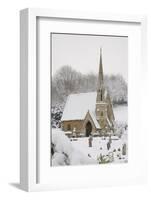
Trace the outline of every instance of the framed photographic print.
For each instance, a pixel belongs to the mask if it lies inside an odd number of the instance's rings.
[[[58,12],[45,9],[26,9],[21,11],[21,35],[20,39],[21,45],[20,96],[21,102],[20,107],[21,113],[20,128],[21,138],[20,153],[21,157],[20,162],[20,180],[22,188],[29,191],[47,190],[69,188],[94,187],[113,185],[123,185],[141,183],[146,182],[146,175],[145,138],[142,107],[142,94],[145,83],[146,53],[146,20],[144,16],[128,16],[106,15],[88,13]]]

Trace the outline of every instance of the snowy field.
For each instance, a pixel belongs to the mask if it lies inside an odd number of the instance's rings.
[[[113,155],[114,159],[113,162],[123,162],[127,161],[127,156],[122,156],[122,146],[127,140],[127,136],[125,136],[120,139],[119,139],[116,137],[111,137],[113,138],[112,141],[111,146],[109,150],[107,148],[107,144],[109,140],[109,138],[105,138],[107,139],[100,137],[94,137],[92,143],[92,147],[89,147],[88,144],[88,138],[78,138],[77,141],[72,141],[72,144],[74,148],[79,150],[80,151],[84,153],[82,154],[88,155],[94,159],[95,160],[99,159],[100,154],[102,154],[102,156]]]
[[[127,151],[127,145],[128,147],[127,140],[127,129],[124,129],[122,125],[127,123],[127,106],[118,106],[114,108],[114,111],[116,122],[120,124],[117,129],[118,136],[113,136],[109,140],[109,137],[93,137],[92,143],[92,147],[89,147],[89,139],[88,137],[78,138],[70,138],[70,140],[67,136],[66,137],[64,132],[59,129],[52,129],[52,141],[53,145],[52,160],[52,166],[65,165],[73,165],[94,164],[116,163],[126,163],[128,160]],[[110,140],[110,148],[108,148],[107,144]],[[119,138],[119,133],[122,128],[122,133]]]
[[[121,105],[113,107],[114,114],[115,116],[115,120],[119,122],[123,122],[127,123],[128,121],[128,106],[126,105]]]

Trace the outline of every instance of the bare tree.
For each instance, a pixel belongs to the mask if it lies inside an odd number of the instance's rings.
[[[64,100],[68,95],[72,93],[77,92],[81,84],[81,73],[78,72],[73,69],[69,66],[63,66],[56,74],[53,79],[53,81],[52,83],[55,89],[59,96],[60,96],[61,100]]]

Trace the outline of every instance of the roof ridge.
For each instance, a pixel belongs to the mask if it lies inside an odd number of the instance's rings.
[[[87,94],[90,93],[96,93],[98,91],[94,91],[92,92],[86,92],[76,93],[72,93],[67,96],[74,95]]]

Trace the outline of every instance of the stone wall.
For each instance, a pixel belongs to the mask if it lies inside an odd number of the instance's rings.
[[[83,124],[83,120],[72,120],[68,121],[65,121],[61,122],[61,124],[62,130],[66,132],[67,131],[71,131],[72,133],[75,128],[76,132],[76,133],[80,133],[82,130]]]
[[[90,113],[87,113],[86,118],[83,120],[78,120],[62,121],[61,123],[61,127],[63,131],[67,132],[71,132],[73,133],[75,129],[75,132],[78,137],[78,134],[80,134],[84,136],[86,133],[85,127],[87,122],[88,122],[89,120],[92,125],[92,134],[96,132],[96,129],[94,123],[89,114]]]

